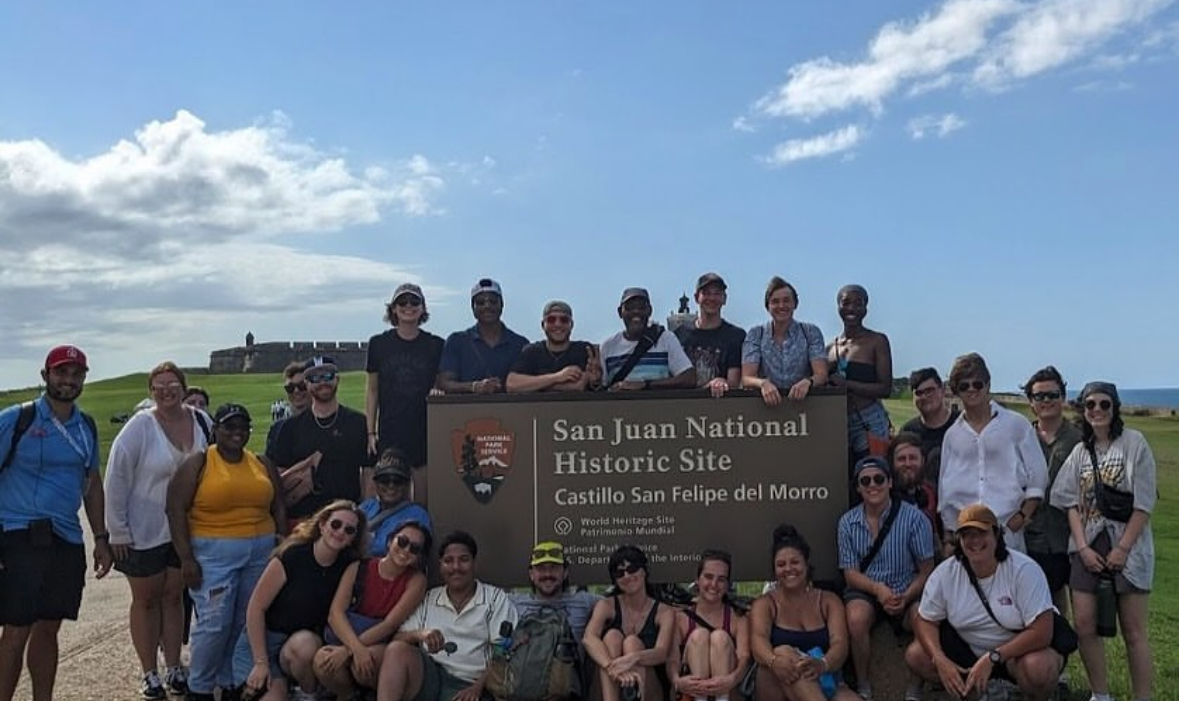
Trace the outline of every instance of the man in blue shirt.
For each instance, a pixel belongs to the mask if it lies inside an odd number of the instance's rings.
[[[491,394],[505,391],[507,376],[521,351],[528,342],[526,338],[508,329],[501,320],[504,303],[500,284],[491,279],[483,278],[478,281],[471,290],[472,311],[477,323],[468,329],[451,334],[445,342],[439,369],[438,388],[448,394],[462,393]]]
[[[111,568],[113,557],[105,527],[103,486],[98,472],[99,448],[89,421],[75,405],[88,371],[86,355],[74,346],[59,346],[50,351],[41,374],[45,384],[44,394],[35,401],[32,422],[13,446],[13,439],[21,413],[19,404],[0,411],[0,464],[9,463],[0,473],[0,627],[0,701],[11,701],[20,675],[26,647],[34,700],[52,699],[57,666],[57,635],[62,619],[76,620],[80,606],[86,566],[82,529],[76,513],[83,504],[95,539],[94,568],[97,577],[104,577]]]

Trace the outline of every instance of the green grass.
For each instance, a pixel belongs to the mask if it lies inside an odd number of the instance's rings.
[[[1155,699],[1179,698],[1179,558],[1179,510],[1168,508],[1170,500],[1179,495],[1179,419],[1172,417],[1128,417],[1126,424],[1145,433],[1158,464],[1159,505],[1152,517],[1156,554],[1156,570],[1153,591],[1150,598],[1150,637],[1155,665]],[[243,403],[250,411],[255,422],[250,448],[262,451],[270,422],[270,403],[283,397],[281,375],[194,375],[189,378],[191,384],[199,384],[210,393],[214,407],[228,401]],[[110,423],[111,417],[130,412],[136,403],[147,396],[147,374],[138,374],[89,383],[79,404],[95,417],[99,429],[103,463],[120,425]],[[1112,690],[1115,698],[1130,698],[1125,652],[1120,637],[1106,642]],[[359,410],[363,408],[364,373],[355,372],[342,374],[340,396],[343,403]],[[916,415],[910,399],[893,399],[885,402],[894,423],[898,427]],[[1078,656],[1074,654],[1068,667],[1074,690],[1086,686],[1084,672]],[[36,396],[38,389],[0,392],[0,407]],[[744,588],[760,591],[761,582]],[[1016,409],[1026,412],[1027,407],[1015,405]]]

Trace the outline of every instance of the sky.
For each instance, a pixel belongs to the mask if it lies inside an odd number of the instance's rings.
[[[422,284],[431,316],[426,329],[443,336],[470,325],[469,287],[485,275],[503,284],[506,324],[535,341],[544,302],[563,298],[573,305],[576,337],[598,342],[622,327],[615,310],[624,287],[649,287],[657,317],[671,312],[703,271],[718,271],[729,283],[726,317],[745,328],[766,321],[762,292],[771,275],[782,275],[800,290],[797,318],[819,324],[828,340],[841,332],[834,296],[844,283],[862,283],[871,294],[867,324],[891,338],[896,375],[930,364],[946,372],[957,355],[975,350],[988,359],[995,389],[1014,389],[1035,370],[1051,362],[1076,386],[1101,377],[1127,388],[1179,386],[1177,313],[1179,197],[1179,3],[1174,0],[846,0],[839,2],[537,2],[321,3],[8,2],[0,5],[0,388],[34,385],[48,347],[73,342],[89,353],[92,379],[145,371],[166,358],[187,366],[207,365],[209,350],[242,344],[247,331],[259,340],[365,340],[384,329],[384,303],[402,281]]]

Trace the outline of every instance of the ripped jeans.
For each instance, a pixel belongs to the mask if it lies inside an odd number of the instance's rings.
[[[246,607],[250,596],[268,561],[276,541],[273,534],[248,538],[220,538],[192,537],[191,542],[194,557],[202,571],[201,587],[190,590],[196,617],[190,636],[191,662],[188,682],[191,692],[212,693],[215,686],[227,689],[236,685],[233,676],[233,655],[238,637],[245,626]]]

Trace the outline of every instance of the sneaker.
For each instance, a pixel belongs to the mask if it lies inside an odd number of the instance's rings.
[[[152,670],[145,674],[141,686],[141,695],[143,699],[150,701],[161,701],[167,698],[167,693],[162,683],[156,670]]]
[[[317,701],[317,695],[313,692],[306,692],[301,687],[293,683],[288,693],[289,701]]]
[[[169,667],[166,673],[164,685],[169,693],[180,696],[186,695],[188,691],[187,678],[187,671],[181,666]]]

